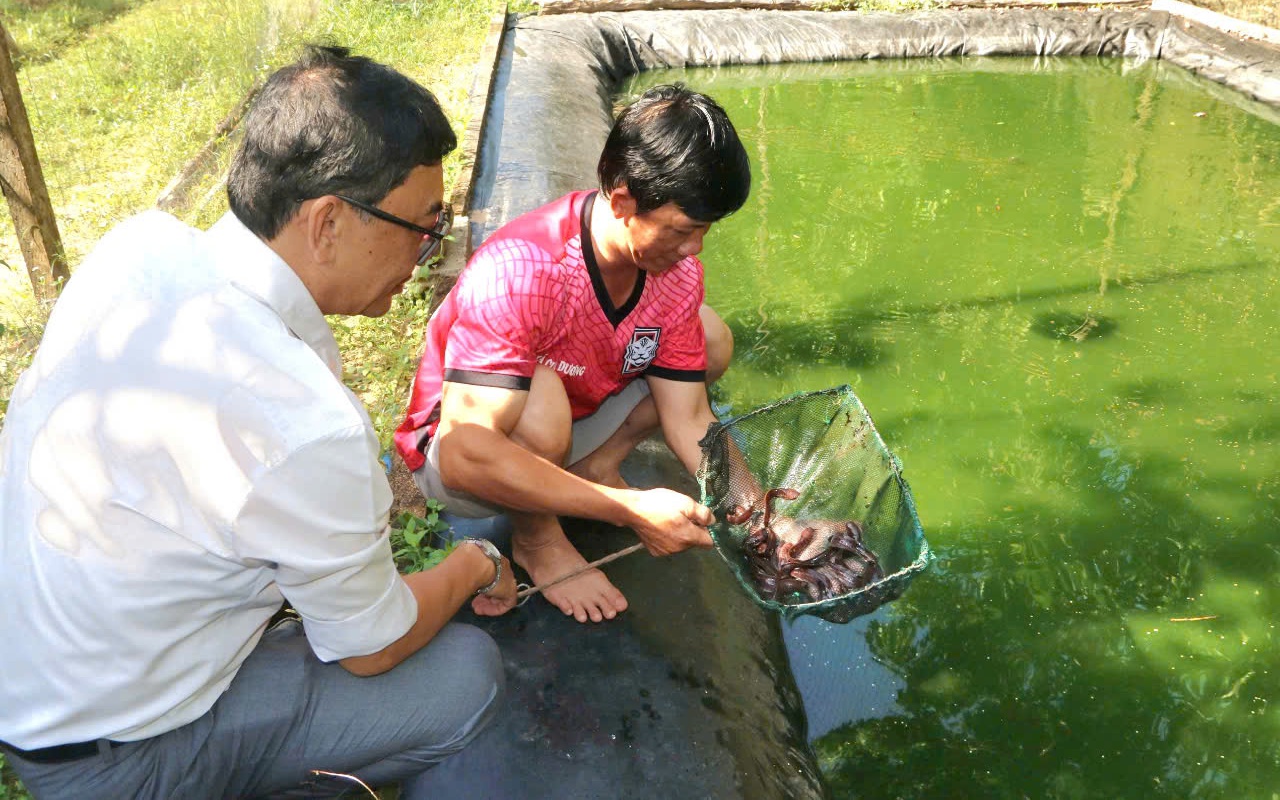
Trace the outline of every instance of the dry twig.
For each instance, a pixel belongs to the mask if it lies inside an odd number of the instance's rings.
[[[362,787],[375,800],[379,800],[378,796],[369,786],[356,776],[348,774],[328,771],[326,770],[312,769],[311,774],[318,776],[337,778],[353,782]]]

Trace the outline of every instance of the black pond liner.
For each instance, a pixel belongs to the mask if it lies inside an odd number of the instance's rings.
[[[509,615],[492,619],[463,618],[489,631],[503,648],[508,692],[494,724],[475,744],[431,771],[437,796],[551,798],[589,797],[810,798],[828,794],[808,742],[809,733],[778,615],[752,604],[717,554],[699,551],[658,560],[639,553],[610,564],[605,571],[627,596],[631,606],[617,621],[580,626],[538,597]],[[572,190],[595,187],[595,163],[612,121],[614,95],[622,81],[645,69],[887,58],[996,55],[1161,57],[1250,97],[1280,107],[1278,52],[1160,12],[987,10],[892,14],[718,10],[610,13],[512,18],[504,36],[475,173],[469,217],[475,245],[512,218]],[[697,497],[698,488],[664,448],[645,448],[624,465],[624,476],[639,486],[665,485]],[[566,521],[566,531],[589,560],[634,543],[631,531]],[[862,695],[835,676],[827,690]]]

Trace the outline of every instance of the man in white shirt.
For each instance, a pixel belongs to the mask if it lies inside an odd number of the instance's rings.
[[[402,798],[415,797],[414,778],[471,741],[495,714],[504,681],[497,646],[480,630],[448,621],[469,598],[478,613],[503,613],[515,604],[510,565],[485,542],[460,545],[437,568],[402,578],[392,564],[387,528],[391,496],[368,413],[340,380],[339,353],[323,314],[383,315],[416,266],[433,256],[449,226],[440,161],[457,141],[431,93],[389,68],[334,48],[310,48],[302,60],[272,75],[248,116],[227,185],[231,212],[205,233],[158,212],[145,213],[110,232],[69,282],[48,323],[39,351],[13,392],[0,443],[0,747],[36,797],[236,797],[335,787],[325,773],[348,774],[372,785],[402,782]],[[302,623],[267,624],[286,599]]]

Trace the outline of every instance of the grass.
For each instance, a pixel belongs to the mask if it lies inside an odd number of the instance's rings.
[[[90,34],[95,27],[142,4],[145,0],[81,0],[71,3],[52,3],[35,0],[0,0],[0,15],[12,39],[12,54],[18,67],[42,62],[55,57],[66,47]]]
[[[25,790],[17,777],[7,764],[4,755],[0,752],[0,800],[27,800],[30,796]]]

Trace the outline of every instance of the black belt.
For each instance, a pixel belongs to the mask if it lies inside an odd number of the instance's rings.
[[[4,749],[27,761],[44,764],[64,763],[99,754],[104,750],[120,746],[126,743],[103,739],[99,740],[39,748],[31,750],[24,750],[4,742],[0,742]]]

